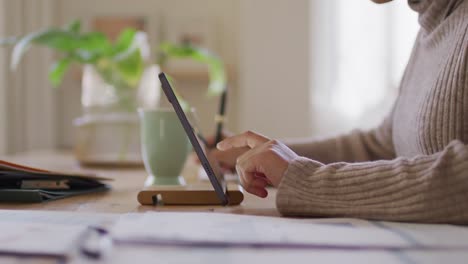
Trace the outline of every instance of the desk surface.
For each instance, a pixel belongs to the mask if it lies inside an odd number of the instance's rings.
[[[270,190],[269,196],[265,199],[258,198],[245,192],[245,200],[241,205],[229,207],[215,206],[141,206],[137,200],[137,194],[142,187],[147,176],[143,167],[130,168],[104,167],[83,167],[74,159],[72,154],[68,152],[50,151],[35,151],[27,153],[1,157],[0,159],[18,163],[52,170],[65,171],[88,171],[97,173],[101,176],[107,177],[115,180],[109,183],[113,188],[108,192],[77,196],[54,201],[36,204],[0,204],[0,209],[48,210],[111,213],[120,213],[154,211],[202,211],[243,214],[277,216],[279,215],[275,207],[275,190]],[[182,173],[188,182],[192,182],[198,170],[196,166],[188,161]]]
[[[271,190],[268,198],[262,199],[246,194],[242,205],[230,207],[212,206],[166,206],[162,207],[148,206],[141,206],[137,201],[137,194],[142,187],[147,175],[143,168],[97,168],[81,167],[69,152],[45,151],[37,151],[28,153],[0,158],[10,161],[32,166],[61,171],[90,171],[115,180],[111,183],[112,191],[104,193],[78,196],[39,204],[0,204],[0,209],[29,210],[110,213],[119,213],[157,211],[196,211],[275,216],[279,215],[275,207],[275,190]],[[411,251],[405,252],[369,251],[310,250],[275,250],[214,248],[194,249],[167,247],[120,247],[119,250],[115,250],[109,263],[133,263],[154,262],[155,258],[164,262],[190,263],[198,260],[202,263],[238,262],[249,263],[267,262],[271,264],[288,262],[301,263],[309,263],[312,259],[317,262],[338,263],[396,263],[400,264],[415,263],[466,263],[468,252],[462,251]],[[0,263],[63,263],[53,259],[0,256]],[[192,181],[198,170],[196,166],[188,162],[182,174],[188,182]],[[72,258],[69,263],[92,263],[81,258]]]

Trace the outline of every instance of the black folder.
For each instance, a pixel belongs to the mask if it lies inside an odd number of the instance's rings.
[[[111,188],[103,182],[111,179],[109,179],[89,174],[56,172],[34,168],[0,160],[0,203],[36,203],[64,198],[77,195],[82,195],[90,193],[107,191]]]

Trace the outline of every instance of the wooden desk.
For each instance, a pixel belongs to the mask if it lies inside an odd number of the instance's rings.
[[[246,193],[244,202],[240,205],[231,207],[213,206],[141,206],[137,200],[137,194],[142,187],[147,175],[143,167],[133,168],[121,168],[109,167],[103,168],[81,167],[70,152],[46,151],[35,151],[22,154],[0,157],[5,160],[52,170],[65,171],[88,171],[97,173],[102,176],[114,179],[110,184],[113,188],[108,192],[77,196],[54,201],[36,204],[0,204],[0,209],[48,210],[87,212],[112,213],[144,212],[149,211],[204,211],[228,213],[260,215],[277,216],[279,215],[275,207],[275,189],[270,189],[269,195],[265,200]],[[199,168],[188,161],[182,173],[188,182],[193,182],[195,176]]]
[[[275,216],[279,215],[275,207],[275,190],[271,189],[268,198],[262,199],[253,196],[246,193],[242,205],[230,207],[212,206],[142,206],[136,201],[137,194],[143,185],[147,175],[143,168],[83,168],[76,162],[71,154],[67,152],[47,151],[38,151],[0,158],[18,163],[61,171],[80,170],[96,172],[103,176],[115,179],[111,182],[112,190],[106,193],[79,196],[38,204],[0,204],[0,209],[31,210],[46,210],[101,213],[119,213],[157,211],[196,211]],[[396,263],[400,264],[415,263],[438,263],[442,261],[450,263],[465,263],[468,258],[468,252],[462,251],[394,251],[352,251],[328,250],[260,249],[256,248],[248,249],[210,248],[196,249],[173,247],[153,247],[145,246],[133,247],[119,246],[118,250],[114,249],[111,258],[98,263],[193,263],[232,263],[236,262],[249,263],[261,263],[265,262],[270,264],[290,262],[295,263],[308,263],[312,262],[325,263]],[[0,256],[0,263],[64,263],[53,259]],[[183,174],[187,181],[192,181],[197,172],[197,167],[193,164],[188,163],[184,170]],[[80,257],[72,257],[68,263],[97,263]]]

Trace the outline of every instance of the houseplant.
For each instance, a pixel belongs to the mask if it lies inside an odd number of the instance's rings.
[[[59,56],[59,58],[52,66],[49,72],[49,80],[55,87],[59,86],[62,81],[64,75],[72,64],[92,65],[101,78],[107,83],[114,87],[119,98],[119,103],[123,108],[133,112],[135,107],[123,96],[119,96],[127,89],[135,89],[138,85],[145,67],[145,61],[149,56],[149,46],[144,44],[146,36],[144,32],[137,31],[131,28],[123,30],[115,42],[111,42],[102,32],[81,32],[81,25],[80,21],[75,21],[63,28],[52,28],[30,33],[22,37],[15,39],[10,39],[10,43],[15,44],[11,58],[11,69],[15,70],[30,46],[35,45],[45,46],[56,51]]]
[[[82,96],[83,115],[74,122],[77,128],[76,150],[77,158],[81,161],[87,163],[140,163],[138,120],[136,113],[136,107],[144,105],[157,105],[159,92],[156,82],[152,82],[151,75],[155,76],[159,70],[157,66],[149,64],[149,45],[145,33],[131,28],[124,29],[114,42],[100,32],[81,32],[81,21],[75,21],[62,28],[51,28],[30,33],[21,37],[4,39],[3,44],[9,44],[14,46],[11,58],[11,69],[15,70],[28,49],[33,45],[44,46],[56,51],[58,59],[50,69],[48,78],[53,86],[58,87],[61,83],[65,74],[72,64],[78,64],[83,66]]]
[[[58,59],[51,67],[48,78],[54,87],[58,87],[61,83],[65,74],[72,64],[83,65],[82,95],[83,115],[74,122],[77,129],[77,134],[75,152],[79,161],[86,163],[109,163],[116,164],[141,163],[141,159],[139,147],[139,126],[136,111],[137,107],[155,108],[159,102],[160,93],[159,84],[156,78],[159,68],[156,64],[149,64],[150,50],[147,38],[145,33],[130,28],[123,30],[114,42],[110,40],[101,32],[82,32],[80,21],[75,21],[62,28],[52,28],[31,33],[18,38],[7,38],[0,40],[1,44],[14,45],[11,61],[11,69],[15,70],[28,49],[33,45],[45,46],[56,51]],[[219,94],[226,88],[226,76],[222,60],[207,50],[187,44],[174,44],[166,42],[159,46],[160,55],[158,62],[162,64],[173,59],[190,59],[207,65],[210,78],[208,93],[211,96]],[[178,95],[185,109],[190,109],[189,104]]]

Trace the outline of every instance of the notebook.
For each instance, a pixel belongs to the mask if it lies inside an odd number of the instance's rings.
[[[99,177],[89,174],[62,172],[56,172],[35,168],[0,160],[0,202],[19,203],[36,203],[64,198],[66,197],[90,193],[107,191],[111,188],[103,182],[111,179]]]

